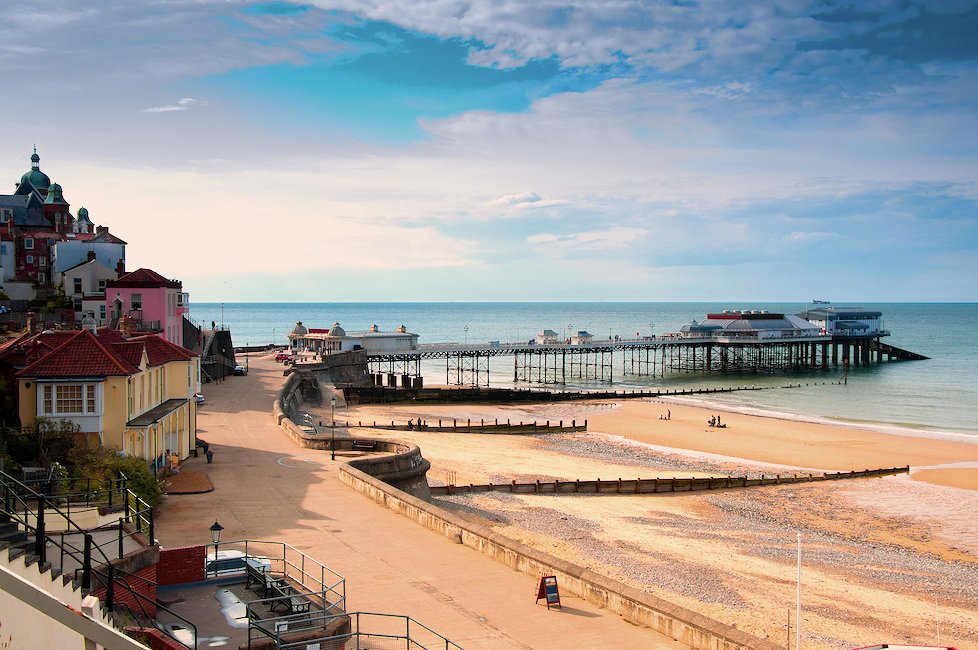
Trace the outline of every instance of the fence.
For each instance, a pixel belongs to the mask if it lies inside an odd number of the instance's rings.
[[[514,479],[511,483],[431,486],[430,491],[432,495],[447,495],[498,491],[525,494],[642,494],[682,492],[751,487],[883,476],[909,472],[909,466],[902,467],[848,472],[762,475],[757,478],[742,476],[633,479],[555,481],[524,483],[517,483]]]

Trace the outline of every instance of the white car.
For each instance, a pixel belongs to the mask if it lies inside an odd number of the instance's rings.
[[[195,393],[194,397],[196,404],[200,405],[205,403],[205,397],[201,394],[199,393]]]
[[[222,576],[244,574],[246,566],[250,566],[264,572],[270,571],[271,564],[268,558],[257,556],[247,556],[244,552],[236,550],[219,550],[215,555],[214,551],[208,552],[205,561],[205,577]]]

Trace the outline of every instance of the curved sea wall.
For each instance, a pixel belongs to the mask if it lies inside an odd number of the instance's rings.
[[[350,460],[348,464],[369,475],[419,499],[431,499],[426,473],[430,467],[430,462],[423,458],[419,447],[409,442],[361,437],[353,438],[346,435],[331,436],[327,433],[314,433],[308,428],[302,428],[293,421],[292,416],[306,404],[321,404],[321,389],[315,375],[305,370],[291,373],[279,391],[273,404],[273,414],[280,428],[299,445],[308,448],[326,450],[379,452],[385,455],[372,455]]]

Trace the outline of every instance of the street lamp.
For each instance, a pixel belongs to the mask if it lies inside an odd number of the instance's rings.
[[[464,342],[466,346],[467,344],[467,332],[469,331],[469,327],[467,325],[463,327],[464,333]]]
[[[209,529],[211,536],[212,541],[215,545],[219,544],[222,530],[224,529],[216,520],[213,525]]]
[[[335,415],[334,417],[335,410],[336,400],[335,396],[330,398],[331,412],[331,460],[335,461]]]
[[[654,322],[650,322],[649,324],[650,326],[650,337],[654,339]]]

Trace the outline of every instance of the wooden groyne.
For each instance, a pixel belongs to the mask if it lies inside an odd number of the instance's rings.
[[[887,476],[909,472],[909,466],[901,467],[857,471],[822,473],[763,474],[757,478],[729,476],[715,477],[634,479],[555,481],[519,483],[514,480],[509,483],[430,486],[431,495],[446,495],[488,492],[505,492],[523,494],[651,494],[699,491],[840,480]]]
[[[525,403],[607,399],[633,399],[716,394],[749,391],[771,390],[781,388],[799,388],[804,385],[799,383],[780,386],[742,386],[711,388],[686,388],[590,391],[553,391],[522,389],[474,387],[458,388],[418,388],[374,385],[366,386],[345,385],[341,387],[348,404],[394,403],[407,401],[433,403],[506,403],[521,402]]]
[[[502,422],[498,419],[487,421],[483,419],[476,421],[471,419],[461,420],[422,420],[401,422],[393,421],[388,422],[336,421],[335,425],[346,429],[365,428],[386,430],[464,433],[514,434],[572,432],[587,431],[587,419],[579,423],[573,419],[566,425],[564,420],[552,421],[512,422],[509,418]],[[319,421],[319,427],[328,429],[330,424]]]

